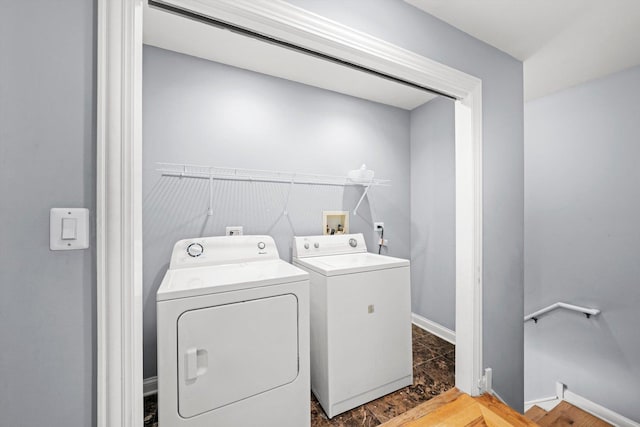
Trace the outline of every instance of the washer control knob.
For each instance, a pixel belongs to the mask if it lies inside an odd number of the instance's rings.
[[[309,249],[310,246],[309,243],[305,243],[304,246],[305,249]]]
[[[316,248],[316,249],[320,247],[320,245],[317,241],[315,244],[314,242],[314,248]]]
[[[349,240],[349,245],[354,248],[357,247],[357,240],[353,238],[352,238],[350,239]]]
[[[257,248],[261,250],[265,249],[266,245],[264,242],[260,242],[256,245],[259,247]]]
[[[202,255],[204,251],[204,249],[202,245],[198,243],[193,243],[188,246],[186,250],[188,255],[192,257],[198,257]]]

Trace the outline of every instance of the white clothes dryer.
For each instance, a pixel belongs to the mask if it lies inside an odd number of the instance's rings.
[[[202,427],[207,426],[230,427],[244,426],[297,427],[310,425],[309,376],[309,285],[307,273],[280,259],[273,239],[268,236],[228,236],[190,239],[177,242],[173,251],[169,268],[157,292],[158,403],[159,423],[162,427]]]
[[[366,245],[362,234],[294,237],[293,248],[293,264],[310,273],[311,358],[311,388],[329,418],[413,383],[409,261],[367,252]]]

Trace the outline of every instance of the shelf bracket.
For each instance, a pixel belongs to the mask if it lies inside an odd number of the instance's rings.
[[[282,215],[287,216],[288,216],[288,206],[290,198],[291,193],[295,182],[295,174],[291,179],[290,183],[285,202],[283,210]]]
[[[213,216],[213,175],[209,175],[209,207],[207,213],[208,216]]]
[[[358,208],[359,208],[364,199],[367,195],[368,192],[371,187],[371,185],[366,185],[365,189],[363,193],[355,207],[352,214],[357,215]]]

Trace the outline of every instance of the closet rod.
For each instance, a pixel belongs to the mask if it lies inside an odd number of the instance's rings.
[[[458,99],[438,90],[417,84],[413,82],[344,60],[288,42],[259,33],[249,29],[237,26],[227,22],[200,15],[190,11],[169,5],[153,0],[149,0],[148,4],[152,6],[220,28],[229,30],[236,33],[303,53],[312,56],[326,60],[361,71],[392,81],[456,101]]]

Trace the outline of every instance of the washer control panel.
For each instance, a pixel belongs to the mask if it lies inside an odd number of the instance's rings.
[[[175,244],[171,259],[170,269],[215,265],[229,264],[274,259],[279,259],[278,250],[272,237],[263,235],[259,236],[244,235],[242,236],[222,236],[187,239],[179,241]]]
[[[191,243],[187,248],[186,250],[188,255],[192,257],[198,257],[202,255],[204,251],[202,244],[198,243]]]
[[[301,258],[308,257],[367,252],[366,244],[362,233],[356,234],[336,235],[304,236],[294,237],[293,246],[293,257]]]

